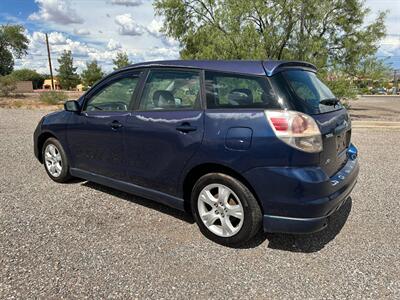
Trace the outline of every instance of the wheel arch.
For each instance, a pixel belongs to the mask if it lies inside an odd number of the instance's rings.
[[[41,164],[43,162],[42,154],[43,146],[46,140],[50,138],[54,138],[58,140],[59,140],[53,133],[46,131],[47,132],[42,132],[38,137],[37,144],[38,158]]]
[[[194,167],[187,173],[183,182],[183,191],[184,207],[186,212],[191,212],[191,204],[190,204],[192,188],[197,180],[204,175],[211,173],[222,173],[230,176],[238,180],[242,183],[251,191],[258,203],[262,212],[263,212],[263,208],[262,204],[257,195],[254,189],[248,181],[238,172],[233,169],[226,166],[220,164],[210,163],[205,163]]]

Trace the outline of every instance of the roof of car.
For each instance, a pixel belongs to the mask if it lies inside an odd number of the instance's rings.
[[[123,69],[129,69],[143,67],[177,67],[192,68],[226,72],[239,73],[255,75],[264,75],[271,76],[283,70],[283,69],[294,68],[306,69],[315,72],[317,67],[309,63],[300,61],[267,60],[265,61],[255,60],[165,60],[161,61],[152,61],[129,65]]]

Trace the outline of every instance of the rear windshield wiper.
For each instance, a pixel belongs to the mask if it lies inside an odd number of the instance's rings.
[[[326,105],[330,105],[337,106],[335,105],[339,104],[340,100],[336,98],[327,98],[329,99],[324,99],[320,101],[320,104]]]

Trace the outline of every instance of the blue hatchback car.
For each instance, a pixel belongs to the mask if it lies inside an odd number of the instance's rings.
[[[309,233],[323,229],[327,224],[329,216],[343,204],[356,183],[359,170],[356,147],[351,143],[351,122],[347,111],[316,75],[316,68],[310,63],[293,61],[160,61],[132,65],[108,75],[89,90],[77,101],[66,101],[65,110],[47,115],[39,123],[34,134],[34,152],[51,179],[57,182],[65,182],[74,176],[153,200],[192,213],[202,233],[209,238],[224,245],[237,246],[252,239],[261,228],[266,232]]]

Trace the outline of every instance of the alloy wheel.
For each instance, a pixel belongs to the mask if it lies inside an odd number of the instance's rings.
[[[243,225],[244,217],[244,213],[243,206],[238,196],[228,187],[222,184],[210,184],[203,188],[199,194],[197,203],[199,215],[203,223],[207,228],[209,230],[216,235],[222,237],[231,237],[238,233]]]
[[[61,154],[58,148],[53,144],[48,144],[45,149],[44,153],[44,157],[46,168],[50,174],[50,175],[54,177],[58,177],[61,175],[62,169],[62,159]]]

